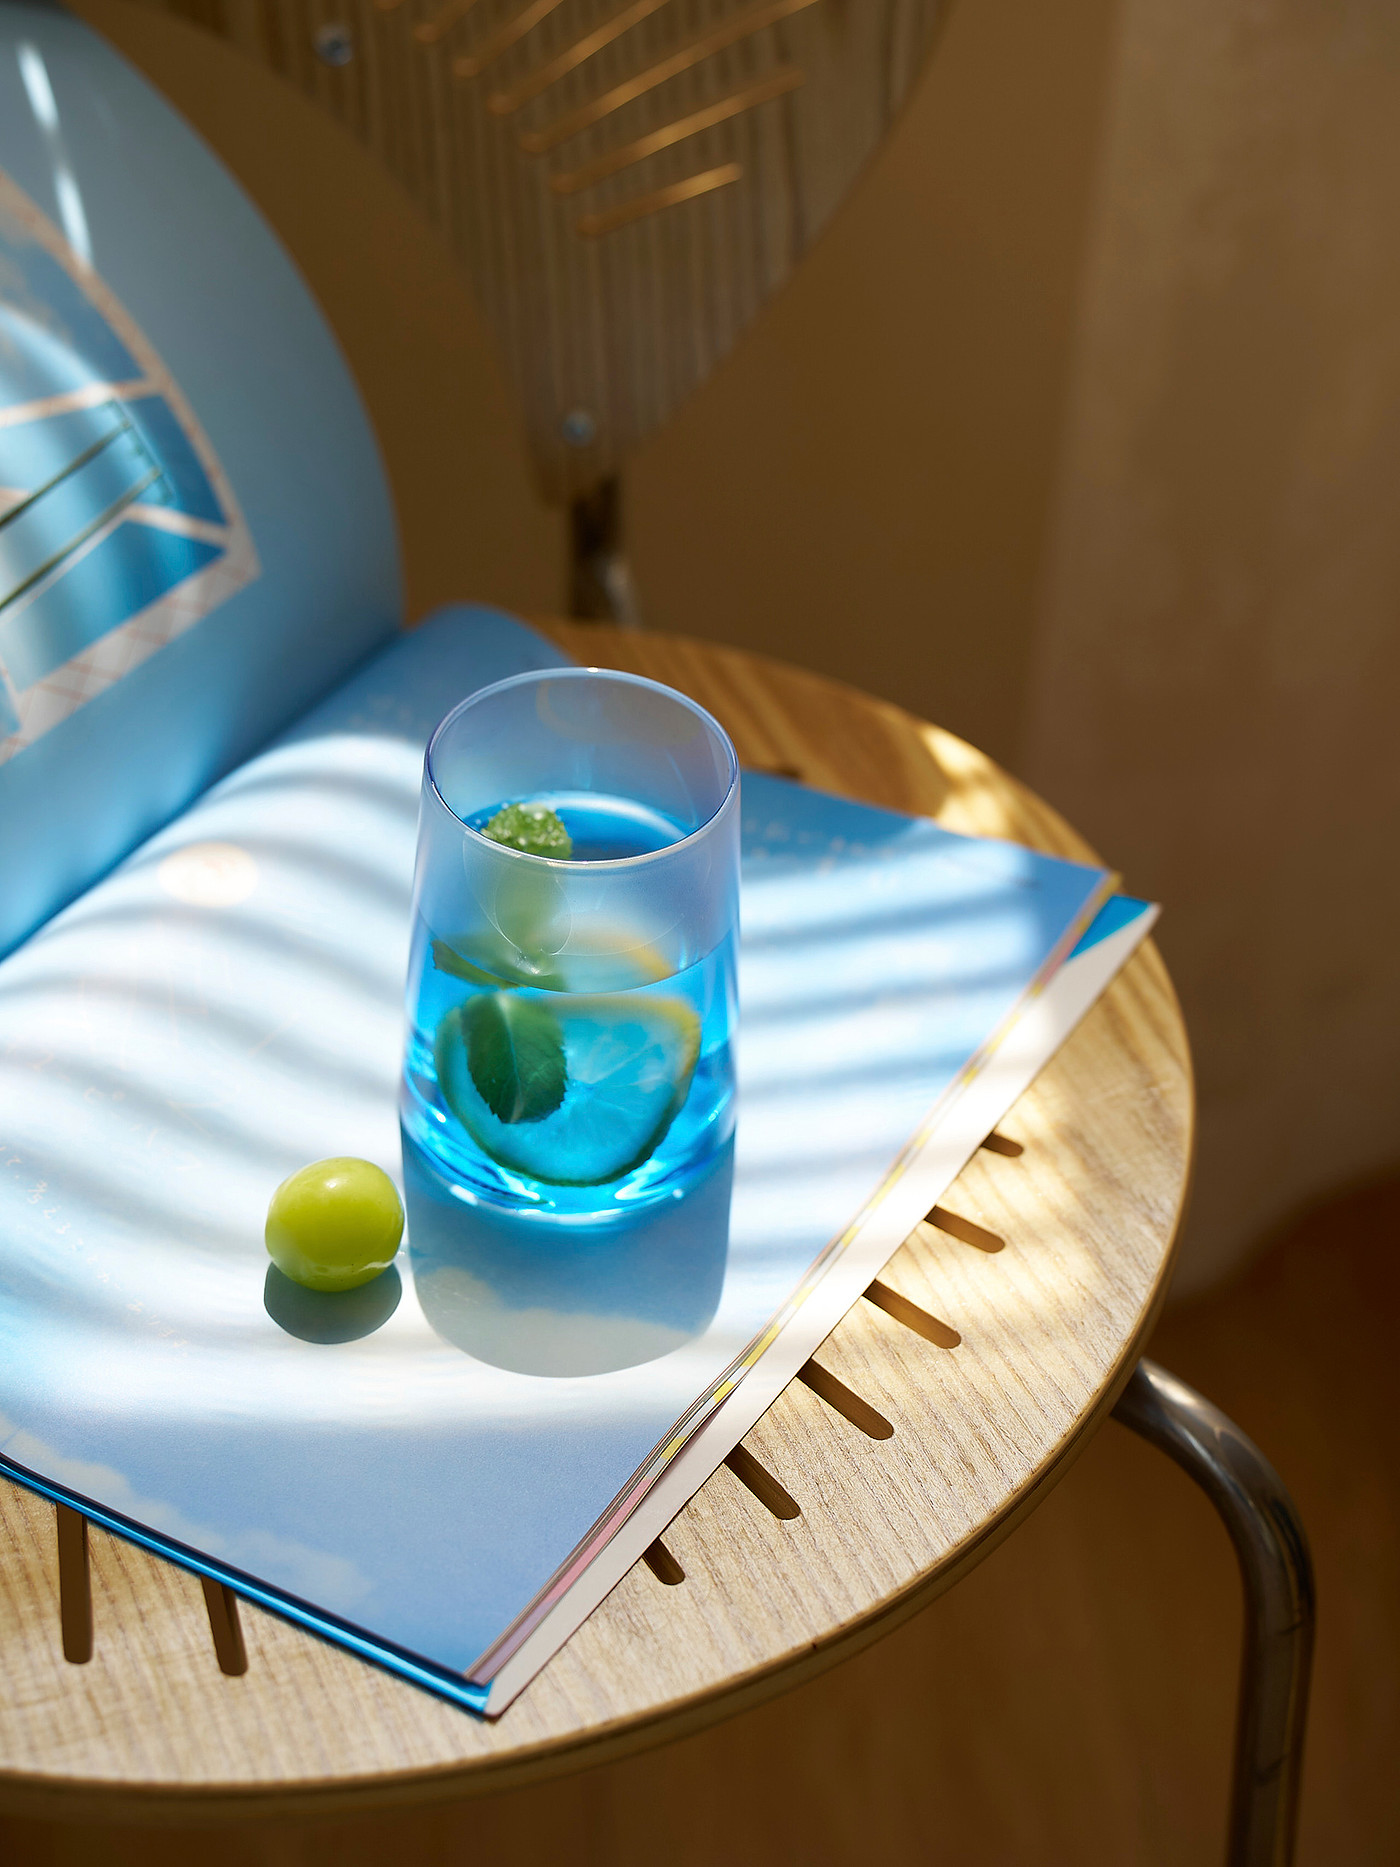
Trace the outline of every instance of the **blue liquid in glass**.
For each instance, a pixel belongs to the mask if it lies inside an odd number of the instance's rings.
[[[679,972],[668,971],[663,957],[617,928],[615,960],[609,954],[608,929],[594,929],[589,945],[604,957],[574,961],[496,936],[429,927],[417,917],[409,979],[417,980],[405,1074],[403,1117],[409,1134],[465,1191],[498,1204],[582,1216],[627,1209],[684,1188],[710,1161],[733,1127],[734,936]],[[573,840],[571,863],[603,862],[651,854],[683,838],[686,829],[664,815],[631,800],[590,793],[552,793],[521,800],[555,809]],[[510,799],[467,820],[479,831]]]

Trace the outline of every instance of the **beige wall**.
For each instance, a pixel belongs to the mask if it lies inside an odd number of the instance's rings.
[[[1195,1205],[1182,1281],[1202,1278],[1301,1200],[1400,1157],[1400,430],[1400,13],[1391,0],[1128,0],[1079,319],[1080,335],[1036,645],[1023,769],[1143,888],[1169,904],[1161,940],[1186,1006],[1197,1058],[1202,1119]]]
[[[959,0],[927,75],[894,138],[802,271],[715,378],[637,460],[628,481],[633,560],[650,621],[783,654],[860,682],[977,739],[1069,811],[1136,888],[1167,901],[1162,941],[1184,999],[1200,1066],[1203,1147],[1182,1283],[1218,1275],[1290,1204],[1400,1156],[1400,971],[1391,960],[1399,790],[1391,713],[1400,694],[1400,426],[1400,26],[1388,0],[1061,0]],[[561,594],[562,527],[534,502],[507,392],[462,284],[409,204],[343,136],[270,78],[189,28],[111,0],[81,0],[80,9],[141,64],[225,156],[288,242],[332,317],[375,415],[400,504],[412,614],[454,594],[549,608]]]
[[[902,702],[1014,764],[1024,710],[1040,562],[1071,356],[1077,290],[1112,43],[1114,0],[957,0],[925,76],[892,140],[793,280],[721,370],[639,456],[629,477],[632,549],[644,612],[665,628],[754,645],[816,666]]]

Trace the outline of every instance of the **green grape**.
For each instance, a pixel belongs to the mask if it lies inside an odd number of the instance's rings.
[[[292,1281],[316,1291],[343,1291],[365,1284],[387,1269],[397,1253],[404,1226],[403,1208],[393,1182],[378,1166],[355,1157],[336,1157],[313,1163],[292,1174],[278,1186],[270,1201],[265,1228],[266,1248],[277,1267]]]

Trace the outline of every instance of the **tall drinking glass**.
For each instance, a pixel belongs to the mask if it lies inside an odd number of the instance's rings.
[[[522,675],[482,689],[446,716],[427,747],[421,803],[402,1109],[406,1132],[455,1190],[471,1201],[580,1219],[616,1214],[680,1193],[701,1174],[732,1133],[739,853],[738,765],[730,740],[711,715],[677,692],[631,674],[573,668]],[[541,854],[493,840],[511,820],[547,826]]]

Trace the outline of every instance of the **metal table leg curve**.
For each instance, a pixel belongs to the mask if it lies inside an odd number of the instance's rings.
[[[1136,1368],[1114,1409],[1114,1417],[1166,1453],[1207,1493],[1225,1523],[1239,1560],[1245,1596],[1245,1619],[1230,1819],[1228,1867],[1286,1867],[1293,1857],[1315,1618],[1313,1571],[1306,1536],[1296,1508],[1276,1471],[1253,1443],[1217,1408],[1166,1370],[1145,1359]]]

